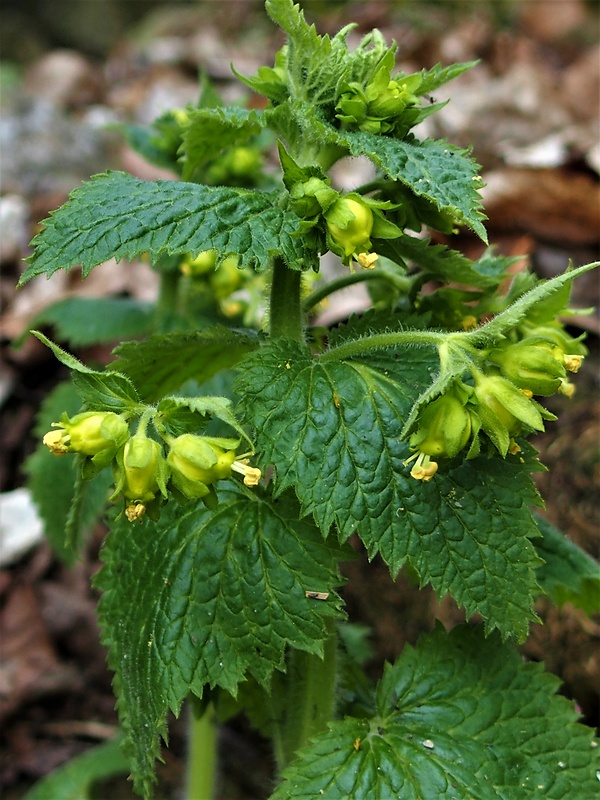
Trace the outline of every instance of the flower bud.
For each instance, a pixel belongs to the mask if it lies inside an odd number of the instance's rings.
[[[450,392],[428,404],[421,413],[417,431],[410,437],[410,447],[418,452],[405,461],[405,465],[416,459],[410,475],[417,480],[429,480],[437,473],[438,465],[431,457],[452,458],[466,446],[472,433],[472,419],[470,413],[456,395]]]
[[[171,479],[176,488],[188,499],[203,497],[209,493],[208,486],[221,479],[229,477],[235,457],[235,450],[227,451],[210,442],[204,437],[191,434],[184,434],[172,440],[167,459],[171,472]]]
[[[338,199],[325,214],[331,249],[340,255],[345,263],[349,263],[354,254],[369,253],[371,246],[370,236],[373,228],[373,212],[363,201],[346,196]]]
[[[129,428],[124,418],[114,412],[82,412],[71,419],[64,413],[60,423],[53,423],[53,427],[57,429],[46,434],[43,439],[43,443],[48,446],[53,454],[59,455],[69,452],[75,452],[92,457],[100,456],[99,460],[107,464],[113,457],[129,436]]]
[[[410,442],[412,448],[431,456],[451,458],[465,447],[470,437],[472,428],[470,413],[456,396],[452,394],[445,394],[427,405],[420,415],[418,429],[411,437]]]
[[[478,403],[476,412],[481,422],[481,426],[501,454],[506,457],[512,438],[520,433],[523,425],[538,431],[544,431],[543,418],[538,406],[524,395],[519,388],[500,375],[476,375],[473,399]]]
[[[216,266],[217,254],[214,248],[200,252],[196,257],[187,256],[181,264],[181,272],[185,275],[194,277],[213,272]]]
[[[296,183],[291,187],[290,194],[293,209],[297,215],[304,219],[309,219],[318,215],[326,211],[335,201],[339,194],[330,186],[328,182],[314,176],[305,181]]]
[[[125,498],[135,504],[144,504],[154,499],[159,491],[166,496],[165,480],[167,473],[166,465],[160,443],[144,435],[135,434],[124,446],[118,467],[117,490],[114,494],[122,493]]]
[[[561,348],[549,339],[542,336],[529,336],[522,340],[491,351],[488,359],[499,366],[504,376],[516,386],[537,395],[550,396],[557,392],[565,375],[564,357]]]

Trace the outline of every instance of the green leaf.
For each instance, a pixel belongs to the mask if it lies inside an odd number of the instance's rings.
[[[189,111],[189,120],[182,137],[183,144],[181,150],[185,155],[185,162],[182,179],[188,180],[197,168],[216,158],[225,149],[244,143],[250,138],[260,132],[263,126],[261,112],[233,107],[211,109],[203,108]]]
[[[600,266],[600,262],[594,262],[575,269],[568,270],[552,279],[539,281],[534,287],[520,296],[515,302],[484,325],[467,335],[470,340],[485,343],[491,342],[503,337],[506,333],[517,325],[531,313],[535,315],[537,307],[544,304],[555,292],[559,292],[565,286],[581,275]],[[565,298],[560,292],[561,304]]]
[[[473,230],[486,243],[487,235],[482,222],[486,217],[481,211],[482,203],[479,190],[482,184],[478,175],[479,165],[468,157],[468,153],[442,140],[399,140],[358,131],[337,134],[337,143],[346,146],[353,156],[366,156],[391,179],[401,181],[417,195],[427,198],[441,211],[449,212]]]
[[[314,25],[308,25],[300,6],[294,4],[289,0],[267,0],[266,5],[267,13],[276,24],[280,25],[287,35],[287,50],[285,56],[288,89],[292,97],[309,101],[312,105],[329,104],[334,102],[337,91],[336,87],[344,76],[343,65],[347,54],[346,37],[353,26],[347,26],[332,39],[328,36],[321,36],[317,33]]]
[[[232,402],[229,398],[223,397],[200,396],[200,397],[166,397],[159,403],[158,410],[168,425],[171,415],[176,415],[179,410],[188,410],[194,414],[220,420],[238,433],[240,438],[236,440],[238,444],[243,437],[252,449],[253,444],[232,411]],[[237,447],[233,443],[231,447]]]
[[[43,435],[51,429],[51,423],[58,421],[64,411],[71,417],[80,410],[81,400],[70,380],[58,385],[45,399],[36,418],[34,434],[40,441],[38,448],[25,462],[24,469],[28,476],[28,485],[44,522],[44,531],[55,554],[65,563],[70,565],[74,563],[81,545],[106,506],[111,480],[110,471],[101,471],[92,481],[83,481],[77,471],[76,461],[72,456],[56,457],[40,442]],[[66,540],[66,531],[69,523],[70,529],[70,544]],[[79,502],[75,503],[76,494]]]
[[[152,304],[129,298],[108,298],[73,297],[60,300],[45,309],[32,320],[32,326],[53,325],[57,338],[68,343],[72,347],[79,347],[94,344],[103,344],[131,338],[148,333],[152,328],[154,312]]]
[[[534,570],[540,563],[528,538],[539,534],[527,506],[539,501],[528,473],[533,466],[512,455],[504,459],[484,455],[466,463],[461,456],[442,465],[435,479],[426,483],[413,480],[403,462],[410,455],[407,442],[399,440],[403,424],[416,398],[429,386],[438,360],[424,348],[377,352],[351,361],[313,360],[309,351],[288,341],[265,347],[242,362],[236,388],[242,400],[241,416],[254,430],[261,468],[275,467],[277,493],[293,486],[305,514],[311,513],[325,536],[334,524],[344,539],[357,532],[371,557],[379,552],[394,576],[405,562],[410,562],[424,583],[431,583],[439,596],[449,593],[472,615],[478,611],[492,628],[524,639],[529,621],[535,618],[530,607],[537,590]]]
[[[485,640],[480,631],[461,626],[447,635],[441,628],[420,639],[416,647],[407,646],[394,666],[388,666],[376,692],[377,714],[373,719],[348,718],[331,724],[328,731],[314,738],[284,772],[284,779],[270,800],[309,800],[320,796],[332,800],[388,798],[407,800],[561,800],[568,797],[583,800],[597,795],[597,759],[591,730],[579,724],[571,703],[555,694],[559,680],[543,671],[542,664],[524,664],[516,651],[501,644],[497,636]]]
[[[20,284],[39,274],[49,274],[81,264],[83,277],[87,276],[93,267],[109,259],[130,259],[147,252],[154,258],[163,253],[189,253],[194,257],[205,250],[216,249],[221,259],[236,253],[240,258],[240,266],[264,270],[272,257],[279,255],[293,268],[317,267],[316,254],[306,249],[301,239],[295,236],[300,220],[293,212],[279,207],[273,193],[201,185],[174,181],[144,181],[122,172],[109,172],[97,176],[74,191],[68,202],[52,214],[32,243],[34,253]]]
[[[297,503],[289,496],[274,501],[258,490],[251,492],[236,482],[219,484],[219,505],[214,511],[194,503],[182,508],[171,502],[163,509],[159,523],[130,524],[122,519],[115,523],[103,549],[104,566],[96,583],[103,592],[99,613],[110,665],[114,672],[119,711],[128,736],[134,782],[138,791],[150,791],[159,733],[164,733],[164,720],[169,707],[176,713],[189,691],[200,697],[205,686],[220,686],[235,695],[239,683],[250,675],[266,686],[274,669],[282,669],[286,645],[320,655],[325,637],[325,617],[340,616],[334,588],[340,583],[336,564],[346,553],[333,543],[324,543],[317,529],[308,521],[299,521]],[[305,596],[306,591],[331,591],[330,600],[316,603]]]
[[[474,61],[457,63],[445,66],[439,63],[435,65],[432,69],[422,71],[422,80],[416,92],[419,96],[427,95],[439,88],[443,85],[453,80],[460,75],[476,66],[480,62],[477,60]]]
[[[224,327],[217,327],[206,330],[178,332],[152,336],[143,342],[127,342],[120,345],[112,352],[119,358],[108,369],[116,369],[125,374],[132,380],[140,394],[148,403],[157,400],[166,394],[178,391],[186,381],[193,379],[199,383],[203,383],[218,373],[231,367],[245,355],[259,346],[259,339],[253,332],[232,330]]]
[[[116,372],[102,372],[91,369],[39,332],[31,331],[34,336],[51,349],[56,358],[72,371],[72,381],[84,404],[97,411],[112,411],[118,413],[128,411],[136,411],[139,407],[139,398],[135,388],[129,379],[123,374]]]
[[[289,111],[296,116],[306,136],[320,143],[344,149],[354,156],[366,156],[388,177],[405,185],[416,195],[425,198],[434,204],[438,210],[448,212],[460,222],[470,227],[483,241],[487,243],[487,235],[482,222],[486,217],[481,210],[482,202],[479,192],[482,183],[478,173],[479,165],[469,156],[468,152],[452,145],[443,140],[417,140],[413,138],[404,140],[359,131],[353,132],[340,131],[320,118],[308,103],[299,101],[289,105]]]
[[[156,129],[130,123],[123,123],[113,126],[122,134],[129,145],[135,152],[140,154],[145,160],[153,164],[179,174],[180,167],[174,154],[165,147],[165,142],[161,140],[160,134]],[[160,118],[155,124],[159,124]]]
[[[545,519],[539,517],[537,521],[543,538],[536,540],[535,544],[538,554],[545,562],[538,570],[538,580],[541,588],[558,607],[570,602],[590,615],[600,613],[600,565],[590,556]]]
[[[404,263],[408,262],[416,265],[433,278],[447,282],[461,283],[473,287],[482,288],[498,285],[510,259],[503,257],[487,257],[480,267],[480,262],[474,262],[459,252],[441,244],[432,244],[430,238],[421,239],[406,233],[397,239],[387,241],[379,240],[374,248],[378,254],[398,262]],[[493,265],[497,263],[498,268],[494,272]]]
[[[94,797],[91,792],[93,786],[97,781],[128,772],[129,768],[128,761],[120,750],[121,737],[112,740],[96,746],[76,757],[54,771],[40,781],[25,795],[23,800],[90,800]]]

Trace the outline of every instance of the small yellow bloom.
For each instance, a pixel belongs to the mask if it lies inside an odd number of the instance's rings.
[[[438,465],[436,461],[431,460],[430,456],[422,452],[418,452],[405,461],[403,465],[407,465],[412,460],[416,459],[415,463],[412,468],[410,474],[414,479],[419,480],[428,481],[438,472]]]
[[[577,373],[581,366],[583,361],[584,357],[580,355],[570,354],[566,354],[563,359],[565,368],[569,371],[573,373]]]
[[[129,522],[137,521],[141,519],[145,513],[146,509],[144,503],[134,503],[125,508],[125,514]]]
[[[50,431],[43,436],[43,444],[47,446],[53,455],[60,456],[70,452],[70,445],[69,444],[70,438],[64,429]]]
[[[355,256],[356,260],[363,269],[367,270],[374,269],[375,263],[379,257],[376,253],[371,253],[361,252]]]
[[[232,470],[244,476],[243,481],[245,486],[252,487],[257,486],[262,474],[260,469],[248,465],[247,460],[242,461],[234,461],[231,466]]]
[[[563,395],[571,399],[575,393],[576,389],[575,385],[568,380],[562,379],[561,383],[558,389],[558,393]]]

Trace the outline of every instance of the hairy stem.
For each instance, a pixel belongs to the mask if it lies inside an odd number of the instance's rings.
[[[302,340],[303,331],[300,298],[301,272],[288,268],[281,258],[276,258],[274,264],[271,289],[270,310],[270,333],[273,338],[286,338],[298,341]]]
[[[159,290],[155,313],[155,319],[160,330],[168,319],[177,312],[179,301],[179,287],[181,274],[178,270],[166,269],[159,272]]]
[[[283,715],[274,727],[274,747],[280,773],[293,758],[296,751],[308,742],[309,738],[326,729],[327,723],[333,721],[335,714],[335,703],[337,640],[335,624],[332,620],[327,620],[328,636],[324,644],[324,655],[323,659],[316,655],[296,650],[291,651],[288,659],[287,670],[279,700],[283,706]]]
[[[433,331],[411,330],[377,334],[347,342],[331,349],[321,357],[321,361],[330,361],[346,359],[363,355],[377,349],[407,346],[437,346],[446,341],[450,336],[455,337],[463,334],[450,334]]]
[[[387,282],[407,293],[410,291],[413,283],[411,279],[398,276],[393,276],[380,272],[374,271],[372,272],[366,272],[350,273],[335,279],[313,291],[303,302],[303,310],[307,311],[314,307],[326,297],[335,292],[357,283],[378,280]]]
[[[217,734],[216,715],[213,707],[210,703],[202,714],[197,714],[192,703],[189,710],[189,734],[187,768],[187,783],[186,794],[187,800],[211,800],[214,795],[217,754]]]

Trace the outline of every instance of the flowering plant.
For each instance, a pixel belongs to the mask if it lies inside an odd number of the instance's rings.
[[[599,571],[589,558],[530,510],[541,502],[529,475],[539,464],[527,437],[555,418],[539,400],[557,392],[567,394],[587,349],[561,325],[572,281],[595,264],[572,269],[547,282],[522,272],[504,292],[511,260],[489,249],[475,262],[429,236],[465,225],[486,242],[476,162],[446,141],[418,138],[413,127],[438,108],[431,93],[474,64],[439,65],[412,75],[394,72],[394,49],[375,30],[351,51],[346,42],[351,25],[332,38],[319,36],[292,0],[266,0],[267,11],[288,37],[273,66],[241,80],[266,100],[262,110],[222,106],[206,85],[199,106],[165,114],[150,131],[127,133],[144,156],[178,173],[182,180],[145,181],[117,171],[92,177],[45,223],[23,280],[80,265],[84,275],[106,259],[146,256],[161,278],[160,297],[151,313],[130,303],[97,306],[97,341],[127,334],[104,370],[92,370],[38,332],[72,373],[72,387],[61,386],[42,411],[47,453],[37,456],[31,477],[53,541],[66,558],[77,551],[91,520],[106,512],[109,530],[102,554],[100,615],[134,787],[148,798],[168,710],[178,714],[185,698],[194,698],[191,733],[195,758],[190,768],[189,798],[208,797],[213,780],[211,726],[235,702],[274,743],[279,778],[272,798],[536,798],[591,797],[596,787],[590,734],[541,666],[522,663],[513,643],[525,640],[539,593],[592,610],[589,585],[599,586]],[[341,598],[339,564],[352,556],[351,541],[383,559],[393,577],[406,566],[440,596],[450,594],[478,624],[424,635],[371,685],[361,668]],[[315,323],[315,313],[334,292],[361,281],[371,290],[372,309],[327,330]],[[347,156],[364,156],[374,165],[374,179],[348,193],[336,189],[329,170]],[[38,477],[73,483],[71,507],[59,523]],[[328,282],[318,282],[321,257],[331,251],[347,269]],[[278,144],[279,173],[260,168],[275,138]],[[65,338],[77,341],[84,333],[67,317]]]

